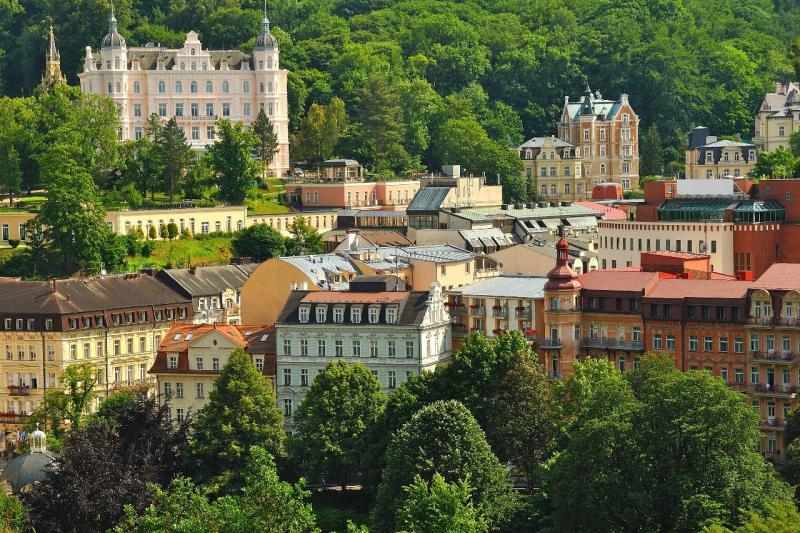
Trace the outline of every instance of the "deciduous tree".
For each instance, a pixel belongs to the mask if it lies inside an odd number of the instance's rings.
[[[279,257],[287,254],[286,243],[286,239],[272,227],[266,224],[254,224],[246,228],[237,232],[234,236],[231,243],[237,257],[249,257],[254,261],[260,262],[273,257]]]
[[[434,533],[478,533],[488,531],[488,526],[478,514],[471,501],[471,489],[468,483],[463,481],[448,484],[440,474],[435,473],[429,483],[419,476],[415,476],[414,480],[410,485],[403,487],[405,500],[397,513],[397,524],[401,531],[408,531]]]
[[[306,217],[298,216],[290,226],[289,231],[292,236],[287,242],[287,252],[291,255],[306,255],[323,253],[323,244],[322,239],[316,229],[311,225]]]

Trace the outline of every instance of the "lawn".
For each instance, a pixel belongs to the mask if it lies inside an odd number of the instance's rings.
[[[222,265],[228,264],[233,255],[230,237],[212,237],[203,239],[178,239],[171,241],[155,241],[155,248],[149,257],[136,256],[127,258],[127,266],[129,271],[135,271],[144,268],[185,268],[189,266]]]

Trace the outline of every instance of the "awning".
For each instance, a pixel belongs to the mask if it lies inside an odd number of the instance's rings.
[[[592,217],[567,217],[566,220],[570,226],[570,227],[578,229],[591,228],[595,228],[597,224],[596,218]]]

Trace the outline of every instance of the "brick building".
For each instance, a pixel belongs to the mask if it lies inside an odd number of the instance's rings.
[[[767,458],[779,460],[784,454],[782,438],[786,416],[797,407],[796,394],[800,379],[800,264],[773,263],[756,281],[708,279],[682,279],[682,273],[644,272],[637,268],[589,272],[578,277],[567,264],[567,243],[563,239],[559,244],[559,257],[544,289],[543,336],[537,340],[540,362],[554,378],[571,372],[573,362],[600,357],[608,359],[622,372],[636,367],[642,354],[649,352],[665,352],[674,359],[676,367],[682,371],[705,370],[725,381],[729,386],[746,394],[747,400],[761,417],[761,450]]]

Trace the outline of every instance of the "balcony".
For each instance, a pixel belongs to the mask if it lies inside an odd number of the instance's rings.
[[[469,313],[462,303],[458,305],[451,305],[449,312],[451,316],[468,316]]]
[[[754,386],[754,389],[757,394],[770,396],[795,397],[796,395],[797,387],[785,385],[773,385],[766,383],[768,384],[758,384]]]
[[[738,391],[736,392],[747,393],[749,389],[749,388],[745,383],[741,382],[737,383],[738,382],[729,382],[728,381],[727,386],[733,390]]]
[[[508,308],[505,307],[495,306],[491,309],[493,309],[493,316],[499,318],[508,318]]]
[[[470,308],[469,313],[471,316],[475,316],[482,317],[486,315],[486,311],[484,306],[472,305],[470,305],[469,310]]]
[[[771,353],[755,352],[751,352],[750,357],[755,362],[760,362],[778,364],[786,364],[794,362],[796,359],[796,354],[788,352],[775,352]]]
[[[759,429],[763,430],[772,431],[783,431],[785,428],[785,421],[779,418],[773,418],[775,417],[760,421]]]
[[[27,385],[12,385],[8,386],[10,396],[28,396],[30,393],[30,387]]]
[[[530,319],[531,317],[531,309],[528,307],[516,307],[515,310],[515,317],[519,319]]]
[[[581,347],[586,348],[597,348],[615,350],[620,350],[639,351],[644,349],[644,341],[628,341],[623,338],[593,337],[589,337],[581,340]]]
[[[550,348],[554,349],[556,348],[560,348],[562,345],[561,339],[555,338],[547,338],[538,340],[538,345],[543,348]]]
[[[770,328],[775,326],[779,324],[780,320],[774,317],[752,317],[748,319],[748,326],[752,328]]]

